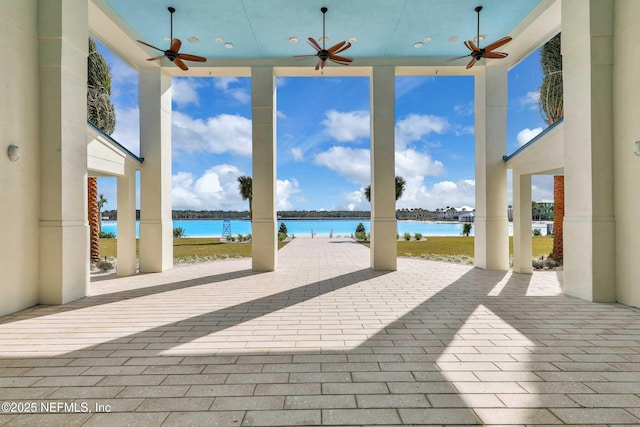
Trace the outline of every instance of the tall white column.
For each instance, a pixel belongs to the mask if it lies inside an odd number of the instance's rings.
[[[598,0],[562,0],[562,51],[563,55],[565,179],[564,256],[564,293],[597,302],[616,302],[615,233],[613,171],[613,107],[612,103],[613,69],[613,14],[614,2]]]
[[[272,67],[252,67],[252,170],[253,185],[252,192],[253,196],[252,205],[253,210],[252,227],[252,270],[257,271],[274,271],[277,267],[277,244],[276,183],[276,89],[274,72]]]
[[[136,220],[136,170],[129,165],[125,165],[125,175],[117,177],[117,219],[117,276],[128,276],[136,274],[136,236],[135,232]]]
[[[531,190],[531,175],[520,174],[514,169],[512,182],[513,190],[513,271],[517,273],[533,273],[532,260],[532,222],[531,205],[532,201]]]
[[[371,266],[372,270],[393,271],[397,269],[397,227],[395,211],[395,151],[394,137],[395,115],[395,68],[391,66],[374,67],[370,85],[371,119]]]
[[[86,91],[87,84],[88,26],[88,5],[86,0],[70,0],[66,1],[38,1],[38,21],[40,84],[40,238],[40,276],[39,302],[46,304],[62,304],[85,296],[88,292],[89,276],[89,245],[87,195]]]
[[[475,191],[476,195],[475,243],[475,266],[489,270],[509,270],[507,200],[506,166],[502,158],[506,151],[506,123],[508,78],[506,66],[497,66],[488,66],[478,72],[475,79],[475,125],[476,143],[475,147],[476,173]]]
[[[171,192],[171,78],[158,67],[139,68],[140,149],[144,161],[140,176],[140,209],[141,213],[140,224],[140,272],[158,272],[173,268],[173,238]]]

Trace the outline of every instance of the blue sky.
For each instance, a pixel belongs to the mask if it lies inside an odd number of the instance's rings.
[[[277,195],[278,210],[369,210],[370,206],[362,194],[370,179],[369,136],[369,79],[361,77],[290,77],[277,79]],[[249,78],[188,78],[174,77],[172,83],[173,102],[172,123],[172,192],[174,209],[196,209],[247,210],[247,203],[238,196],[236,176],[251,175],[251,95]],[[426,208],[475,206],[474,152],[473,77],[396,77],[396,173],[408,181],[405,193],[397,203],[398,208]],[[536,51],[509,72],[508,143],[507,152],[511,153],[546,127],[539,113],[537,98],[542,77]],[[97,44],[112,71],[112,100],[116,108],[117,122],[114,138],[135,153],[139,153],[139,115],[137,105],[137,73],[106,48]],[[532,199],[539,201],[552,201],[552,177],[533,177]],[[104,209],[116,209],[116,182],[114,178],[99,178],[99,191],[109,200]],[[510,178],[507,197],[511,203]]]

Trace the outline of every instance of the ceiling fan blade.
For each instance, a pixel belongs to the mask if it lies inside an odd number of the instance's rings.
[[[331,54],[336,52],[337,51],[346,44],[346,41],[341,41],[328,49],[328,52]]]
[[[471,40],[468,40],[464,42],[465,46],[470,50],[474,52],[480,51],[480,50],[475,43]]]
[[[154,46],[141,40],[137,40],[137,42],[162,52],[164,52],[164,50]]]
[[[187,54],[179,54],[178,57],[183,60],[193,61],[198,62],[206,62],[207,59],[203,57],[195,55]]]
[[[448,59],[448,61],[452,61],[461,59],[466,58],[471,56],[471,54],[466,55],[453,58]]]
[[[474,66],[474,64],[478,61],[474,58],[472,58],[470,62],[467,64],[466,69],[469,69]]]
[[[165,55],[162,55],[160,56],[149,58],[146,60],[149,61],[161,59],[165,57]]]
[[[352,46],[351,42],[347,43],[341,48],[334,52],[332,53],[336,54],[346,50]]]
[[[485,51],[490,51],[502,46],[512,40],[512,37],[508,36],[506,36],[501,39],[494,42],[485,47]]]
[[[189,70],[188,69],[188,67],[180,58],[176,58],[173,62],[180,68],[185,71]]]
[[[181,42],[179,39],[175,38],[172,41],[170,48],[170,50],[174,52],[174,53],[178,53],[181,46]]]
[[[344,65],[347,66],[351,64],[348,62],[339,61],[335,60],[330,57],[329,60],[330,61],[334,62],[335,63],[340,65]]]
[[[330,55],[329,58],[335,61],[343,62],[347,62],[349,63],[353,61],[353,59],[351,58],[335,55]]]
[[[501,59],[507,57],[508,55],[507,53],[499,52],[485,52],[484,58]]]
[[[310,37],[308,39],[310,43],[317,51],[321,51],[322,49],[318,43],[314,38]]]

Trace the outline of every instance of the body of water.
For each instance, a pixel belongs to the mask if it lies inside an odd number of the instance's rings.
[[[311,237],[312,233],[317,236],[325,237],[333,233],[334,237],[343,236],[348,236],[355,232],[357,226],[361,221],[369,233],[370,231],[370,220],[331,219],[311,220],[288,220],[284,221],[289,233],[299,237]],[[463,223],[455,222],[411,221],[398,221],[398,234],[402,235],[406,232],[413,234],[417,232],[427,236],[458,236],[462,234]],[[220,237],[223,233],[223,220],[173,220],[173,227],[182,227],[185,231],[186,237]],[[229,220],[230,233],[234,236],[241,234],[245,235],[251,233],[251,222],[247,220]],[[117,221],[103,221],[102,228],[104,232],[114,232],[117,236]],[[534,223],[532,228],[541,230],[542,234],[546,236],[546,223]],[[136,224],[136,236],[139,237],[139,220]],[[509,234],[512,235],[512,223],[509,223]],[[471,234],[473,235],[475,229],[474,225]],[[282,221],[278,221],[279,226]]]

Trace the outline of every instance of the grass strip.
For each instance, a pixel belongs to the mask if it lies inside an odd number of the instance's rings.
[[[219,238],[182,238],[173,240],[174,259],[187,261],[192,260],[198,260],[219,259],[245,257],[251,257],[251,242],[221,242]],[[101,257],[116,257],[117,253],[117,239],[100,239],[100,245]],[[288,242],[279,242],[278,246],[280,250]],[[138,255],[139,247],[139,239],[136,242],[136,252]]]

